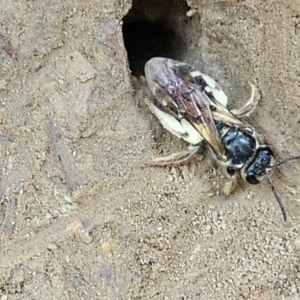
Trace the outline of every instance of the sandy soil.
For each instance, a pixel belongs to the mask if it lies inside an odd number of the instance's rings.
[[[283,299],[300,299],[300,187],[300,162],[290,162],[274,172],[273,179],[288,213],[288,220],[285,224],[268,182],[255,187],[240,183],[235,193],[227,199],[217,192],[224,179],[205,153],[186,166],[163,168],[141,168],[151,158],[175,152],[186,145],[163,130],[143,104],[147,89],[137,70],[135,78],[130,73],[122,32],[122,20],[131,9],[131,1],[2,1],[0,5],[0,120],[1,210],[0,299]],[[168,43],[164,53],[143,52],[137,46],[144,37],[137,37],[138,43],[132,47],[140,53],[132,54],[131,69],[142,66],[145,60],[156,54],[173,55],[217,79],[230,98],[232,107],[241,105],[251,92],[248,82],[255,82],[259,89],[261,98],[257,110],[247,121],[256,127],[260,134],[274,149],[279,159],[299,154],[300,90],[300,0],[272,1],[210,1],[192,0],[188,2],[157,1],[136,2],[131,15],[124,19],[127,24],[139,21],[160,22],[183,38],[181,47]]]

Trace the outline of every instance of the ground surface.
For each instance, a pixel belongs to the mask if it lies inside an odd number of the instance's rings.
[[[288,220],[285,224],[267,181],[258,186],[239,185],[234,195],[227,199],[217,193],[222,179],[207,156],[200,157],[187,166],[168,168],[140,168],[152,158],[173,152],[186,145],[165,132],[148,112],[142,101],[146,88],[141,81],[130,76],[122,36],[122,19],[131,7],[130,1],[32,1],[2,1],[0,13],[0,102],[1,228],[0,271],[1,300],[10,299],[300,299],[300,176],[300,162],[286,164],[274,173],[273,180],[288,212]],[[300,104],[300,1],[189,1],[191,21],[178,30],[185,34],[187,49],[182,59],[218,79],[234,105],[239,105],[248,97],[250,90],[248,82],[255,82],[259,89],[261,98],[258,109],[247,121],[254,125],[281,158],[300,154],[299,140]],[[153,12],[154,19],[160,12]]]

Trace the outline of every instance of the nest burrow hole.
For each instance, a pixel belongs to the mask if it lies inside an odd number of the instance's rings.
[[[189,21],[186,15],[188,7],[184,0],[133,0],[132,7],[123,19],[123,36],[128,58],[130,70],[133,76],[138,77],[144,74],[144,66],[147,61],[153,57],[157,56],[166,57],[178,60],[182,59],[187,47],[183,31]]]

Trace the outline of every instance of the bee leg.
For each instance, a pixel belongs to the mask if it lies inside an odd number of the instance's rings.
[[[176,153],[170,155],[165,157],[156,158],[154,159],[150,162],[144,165],[144,167],[155,166],[161,166],[176,165],[186,163],[191,159],[192,159],[194,155],[198,152],[199,148],[199,147],[200,146],[196,147],[191,151],[189,150]]]
[[[230,195],[234,190],[236,186],[237,182],[237,176],[232,177],[229,181],[228,180],[225,184],[222,191],[223,193],[226,197]]]
[[[222,191],[225,196],[229,196],[234,190],[236,186],[238,177],[236,171],[235,172],[234,168],[228,167],[227,170],[227,172],[230,178],[225,184]]]
[[[245,105],[242,108],[238,109],[231,110],[232,113],[236,116],[241,118],[250,116],[251,114],[255,109],[258,103],[260,97],[256,96],[256,92],[257,90],[255,86],[250,83],[251,87],[251,95],[249,99]]]

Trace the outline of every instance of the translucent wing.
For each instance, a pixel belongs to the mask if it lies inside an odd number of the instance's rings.
[[[227,104],[228,100],[226,95],[214,79],[207,75],[195,70],[193,70],[190,74],[192,78],[189,79],[195,83],[200,89],[202,88],[207,94],[209,96],[210,108],[212,112],[213,118],[215,122],[220,122],[224,123],[229,126],[233,126],[241,128],[249,128],[249,125],[247,125],[236,116],[230,112],[227,108]]]
[[[156,103],[153,105],[162,111],[167,111],[168,115],[176,116],[176,120],[183,120],[194,128],[207,141],[214,152],[219,159],[226,161],[225,150],[215,124],[211,109],[211,99],[205,91],[196,84],[191,74],[194,70],[187,65],[169,59],[161,58],[154,58],[146,63],[145,70],[147,81],[151,91],[156,97]],[[173,130],[166,128],[174,134]]]

